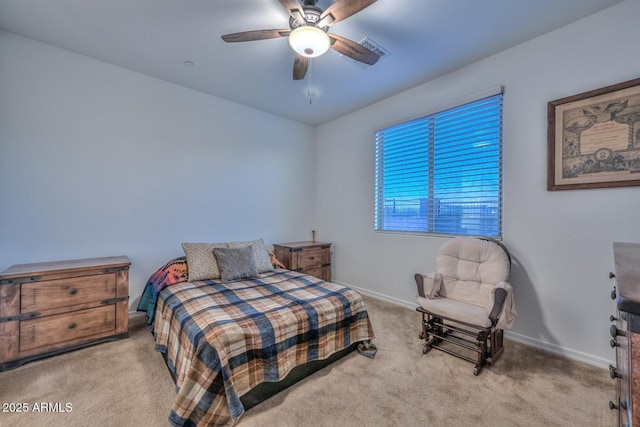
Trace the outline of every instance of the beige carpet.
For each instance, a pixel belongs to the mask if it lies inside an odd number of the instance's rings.
[[[418,337],[420,318],[417,312],[374,299],[366,298],[374,329],[379,354],[372,360],[353,353],[246,412],[237,425],[242,427],[288,426],[615,426],[616,417],[606,404],[614,397],[614,383],[605,370],[569,361],[507,340],[503,357],[475,378],[472,364],[436,351],[423,355]],[[0,425],[37,427],[42,426],[165,426],[175,391],[171,378],[159,353],[154,352],[152,335],[144,327],[142,318],[138,317],[131,321],[129,339],[99,345],[31,363],[11,371],[0,373],[0,400],[3,404],[26,403],[29,413],[0,413]],[[42,402],[64,409],[70,404],[71,412],[32,412]]]

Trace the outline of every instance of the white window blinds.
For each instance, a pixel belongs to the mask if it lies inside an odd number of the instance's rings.
[[[376,231],[385,231],[501,237],[502,193],[502,91],[496,94],[465,103],[415,120],[390,127],[376,132],[375,227]]]

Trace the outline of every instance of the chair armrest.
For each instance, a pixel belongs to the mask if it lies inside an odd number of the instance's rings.
[[[423,275],[421,274],[415,274],[414,278],[416,282],[418,293],[420,297],[432,299],[438,296],[442,282],[442,275],[438,273],[437,273]]]
[[[510,329],[517,315],[513,293],[513,288],[511,284],[507,282],[500,282],[493,291],[494,300],[494,304],[490,312],[489,317],[493,324],[495,326],[500,329]]]
[[[494,302],[493,307],[489,315],[490,320],[491,320],[493,325],[495,326],[502,309],[505,300],[507,296],[507,291],[503,288],[496,288],[494,291]]]
[[[424,285],[424,279],[422,274],[416,274],[415,273],[414,278],[416,282],[418,294],[421,297],[425,298]]]

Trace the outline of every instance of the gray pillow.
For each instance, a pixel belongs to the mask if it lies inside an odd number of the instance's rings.
[[[260,276],[257,268],[252,247],[250,246],[235,248],[214,248],[212,251],[217,261],[221,276],[221,280],[225,282],[239,279],[250,278]]]
[[[253,251],[255,262],[259,273],[265,273],[274,270],[273,265],[269,256],[268,252],[262,239],[248,241],[232,242],[228,242],[227,245],[228,248],[236,248],[240,247],[251,246]]]
[[[212,250],[215,248],[227,248],[226,243],[181,243],[187,259],[188,271],[188,280],[193,281],[219,279],[221,277],[217,262]]]

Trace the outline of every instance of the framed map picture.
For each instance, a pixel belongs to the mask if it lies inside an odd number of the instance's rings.
[[[640,78],[553,101],[548,103],[548,156],[547,191],[559,190],[635,186],[640,186]]]

